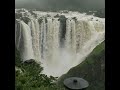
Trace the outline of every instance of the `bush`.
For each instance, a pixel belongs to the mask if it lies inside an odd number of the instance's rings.
[[[30,63],[23,63],[19,60],[22,60],[20,59],[20,55],[18,51],[17,50],[16,48],[15,53],[15,66],[21,69],[22,71],[22,73],[20,73],[20,72],[16,70],[15,75],[16,75],[15,80],[16,78],[15,85],[15,89],[18,90],[59,90],[59,89],[57,89],[58,87],[55,83],[55,81],[58,79],[52,76],[48,77],[48,76],[44,74],[40,74],[43,69],[40,65],[41,64],[38,64],[35,62],[34,61]],[[60,90],[61,90],[62,90],[61,88]]]

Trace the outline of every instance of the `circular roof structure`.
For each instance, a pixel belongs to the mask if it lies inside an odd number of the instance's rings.
[[[65,78],[64,82],[63,82],[66,87],[70,89],[77,89],[75,90],[87,88],[89,85],[89,83],[85,80],[81,78],[75,77],[71,77],[66,79]]]

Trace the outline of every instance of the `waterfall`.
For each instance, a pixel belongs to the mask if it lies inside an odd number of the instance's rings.
[[[35,59],[32,46],[32,41],[31,32],[29,26],[22,21],[19,21],[16,26],[15,33],[16,31],[16,40],[15,38],[16,47],[20,52],[21,57],[23,61],[30,60],[31,59]]]
[[[29,19],[28,23],[25,23],[25,21],[21,19],[16,19],[15,28],[15,41],[16,47],[20,52],[21,57],[23,61],[34,59],[37,63],[41,63],[41,66],[44,67],[43,73],[47,74],[48,76],[52,75],[53,76],[60,76],[65,73],[71,68],[79,64],[91,53],[93,49],[103,41],[105,40],[105,23],[103,18],[100,18],[92,16],[89,16],[81,14],[75,14],[76,19],[73,18],[74,14],[74,11],[72,16],[71,17],[69,13],[67,14],[61,14],[63,15],[67,18],[64,21],[64,25],[62,21],[60,21],[60,17],[54,17],[56,14],[52,12],[50,13],[49,11],[50,16],[45,16],[49,13],[45,12],[44,12],[43,16],[40,11],[40,13],[36,12],[38,13],[33,12],[39,17],[34,17],[34,15],[30,15],[32,16],[28,17]],[[94,19],[92,20],[91,21],[91,17]],[[62,47],[61,45],[62,43]]]
[[[37,20],[35,19],[36,20],[31,20],[28,24],[29,27],[31,32],[32,40],[32,46],[35,58],[36,61],[39,62],[39,58],[41,58],[41,51],[39,47],[40,47],[39,38],[39,32],[40,34],[39,28],[39,24]]]

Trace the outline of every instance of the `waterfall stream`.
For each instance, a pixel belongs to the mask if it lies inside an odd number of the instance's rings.
[[[45,67],[42,73],[44,73],[48,75],[48,76],[53,75],[51,76],[56,76],[58,77],[65,73],[71,68],[79,64],[91,53],[93,49],[103,41],[105,40],[105,19],[103,18],[98,18],[98,17],[81,14],[75,12],[71,15],[68,13],[58,13],[59,15],[63,15],[66,17],[65,24],[62,24],[59,17],[53,17],[57,14],[56,13],[50,12],[43,12],[45,13],[39,12],[34,12],[37,17],[29,13],[27,17],[29,18],[28,23],[26,23],[26,17],[24,16],[21,17],[25,17],[25,20],[21,19],[22,18],[16,19],[15,28],[15,43],[17,48],[20,52],[21,57],[23,61],[34,59],[37,63],[41,63],[41,66]],[[65,25],[65,28],[63,29],[62,25]],[[72,19],[75,15],[76,19]],[[63,35],[63,32],[66,32],[65,35]],[[50,17],[47,16],[49,13]],[[62,43],[62,48],[61,46]]]

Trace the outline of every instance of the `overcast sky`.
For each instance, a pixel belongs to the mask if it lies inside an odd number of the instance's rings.
[[[52,8],[50,9],[54,8],[55,10],[55,8],[62,9],[72,8],[76,9],[81,8],[89,8],[89,9],[93,8],[100,9],[105,7],[105,0],[15,0],[15,4],[16,8],[34,8],[32,9],[36,8],[45,9]]]

